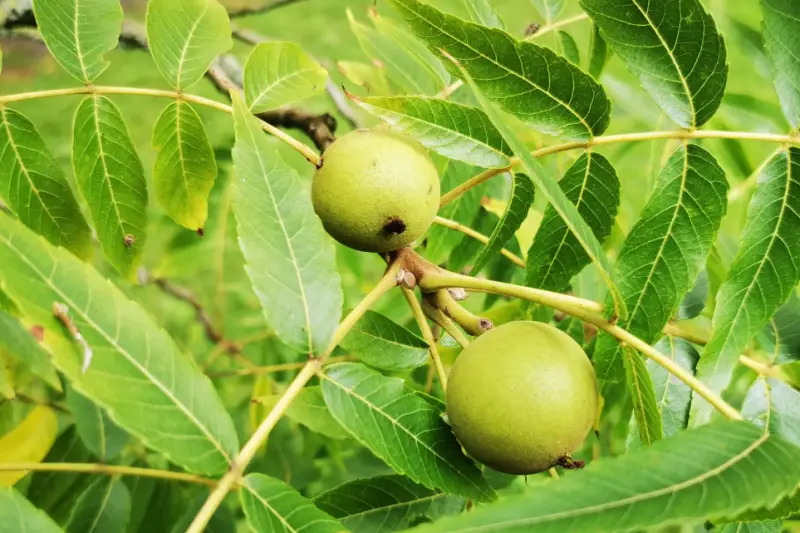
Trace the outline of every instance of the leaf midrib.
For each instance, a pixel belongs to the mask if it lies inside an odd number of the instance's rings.
[[[288,80],[298,77],[307,73],[317,73],[316,69],[310,67],[293,71],[286,75],[277,79],[262,90],[255,99],[253,103],[249,108],[252,109],[258,106],[263,98],[272,90],[277,86],[286,84]]]
[[[569,510],[541,516],[501,522],[491,525],[485,529],[478,527],[472,529],[476,531],[490,531],[494,528],[521,525],[528,525],[565,518],[572,518],[588,514],[600,512],[658,497],[665,494],[674,493],[702,482],[734,466],[739,462],[749,456],[752,452],[763,444],[769,437],[769,433],[764,433],[743,450],[720,465],[704,473],[676,484],[651,491],[639,493],[622,499],[582,508]]]
[[[293,528],[289,522],[269,504],[268,500],[262,498],[260,494],[246,481],[243,485],[249,493],[255,497],[263,506],[267,508],[269,512],[279,520],[287,529],[291,533],[298,533],[299,530]]]
[[[14,246],[13,242],[7,237],[0,235],[0,237],[10,249],[40,277],[47,286],[63,300],[70,309],[78,314],[112,346],[116,349],[159,390],[200,430],[225,458],[227,462],[231,463],[231,458],[209,430],[201,423],[187,407],[174,396],[172,392],[159,381],[145,368],[124,348],[118,344],[116,340],[110,338],[105,331],[89,317],[85,310],[76,305],[73,301],[56,286],[52,282],[51,277],[45,277],[42,271]],[[56,259],[48,254],[49,258],[56,264]],[[174,355],[178,355],[177,350]]]
[[[343,391],[359,400],[365,405],[377,412],[394,425],[399,428],[416,442],[445,464],[450,465],[458,475],[480,491],[481,494],[487,494],[484,490],[473,481],[462,473],[455,465],[453,465],[436,451],[431,448],[428,444],[420,440],[419,437],[410,431],[397,420],[391,416],[379,406],[371,402],[365,397],[357,393],[354,389],[350,389],[330,377],[326,374],[321,374],[320,378],[325,380],[335,385]],[[420,399],[426,406],[431,405]],[[405,390],[402,395],[406,395]]]
[[[367,510],[349,514],[340,518],[340,520],[350,519],[349,518],[366,516],[372,513],[388,511],[394,510],[394,508],[399,507],[417,505],[433,499],[446,497],[447,493],[439,492],[440,493],[435,493],[422,497],[418,497],[410,501],[398,501],[395,503],[372,508]],[[393,494],[392,496],[396,498]]]
[[[199,25],[208,12],[209,6],[209,1],[206,1],[202,12],[193,23],[187,36],[181,51],[181,55],[179,59],[175,85],[177,89],[181,89],[181,79],[186,55],[190,47],[190,43]]]
[[[530,80],[474,48],[467,43],[459,39],[442,28],[437,28],[420,15],[411,10],[401,1],[395,3],[435,30],[441,32],[503,70],[516,77],[540,91],[562,106],[575,116],[585,128],[591,139],[595,134],[590,126],[582,116],[568,104],[555,96],[549,91],[542,87],[537,86]],[[519,59],[519,47],[522,44],[512,38],[511,39]]]
[[[665,40],[645,10],[639,5],[638,0],[631,0],[632,3],[640,12],[654,32],[666,52],[677,72],[687,98],[688,103],[690,107],[691,117],[691,128],[696,128],[696,113],[691,91],[681,69],[672,51],[668,46]]]
[[[116,215],[117,226],[121,233],[122,241],[127,233],[126,232],[122,219],[113,185],[110,180],[110,174],[106,160],[106,156],[103,144],[103,136],[100,123],[98,102],[101,97],[93,94],[92,99],[93,124],[94,124],[100,160],[103,168],[103,178],[106,183],[108,192]],[[99,217],[97,222],[99,223]]]

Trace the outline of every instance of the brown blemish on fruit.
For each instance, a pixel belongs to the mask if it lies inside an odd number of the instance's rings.
[[[383,227],[384,231],[392,234],[399,235],[406,231],[407,227],[404,221],[398,217],[390,217],[384,225]]]

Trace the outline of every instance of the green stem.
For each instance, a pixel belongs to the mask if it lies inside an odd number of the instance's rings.
[[[87,86],[37,91],[0,96],[0,107],[8,103],[29,100],[52,97],[87,94],[105,94],[134,95],[169,98],[188,102],[218,110],[230,114],[234,113],[232,107],[220,102],[200,96],[175,91],[146,88],[91,85]],[[312,149],[274,126],[260,120],[262,129],[283,141],[301,154],[312,164],[318,165],[320,158]]]
[[[410,289],[403,287],[403,293],[411,309],[413,315],[419,327],[424,339],[428,344],[431,357],[443,390],[446,390],[447,380],[447,375],[443,366],[434,335],[426,319],[420,303]]]
[[[424,276],[420,284],[421,288],[427,291],[444,288],[460,287],[471,290],[505,295],[524,299],[551,307],[580,319],[612,335],[620,342],[628,345],[650,358],[680,379],[729,419],[740,420],[743,416],[692,374],[645,342],[626,330],[608,321],[594,309],[587,309],[585,301],[567,296],[510,284],[474,278],[444,271],[431,271]]]
[[[201,484],[214,487],[218,484],[216,480],[187,473],[136,467],[95,463],[21,463],[0,463],[0,472],[21,471],[28,472],[39,471],[93,473],[114,476],[131,476],[146,477]]]
[[[244,471],[280,419],[311,378],[320,372],[325,361],[356,323],[375,302],[397,284],[397,277],[401,267],[400,261],[394,261],[388,268],[380,281],[345,318],[338,326],[328,346],[320,356],[309,359],[281,397],[232,462],[228,471],[219,482],[193,520],[186,533],[202,533],[211,518],[229,491],[241,478]]]

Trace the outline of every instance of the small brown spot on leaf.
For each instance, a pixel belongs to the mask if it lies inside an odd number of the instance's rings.
[[[39,325],[34,325],[30,330],[31,333],[34,338],[37,342],[42,342],[44,338],[44,332],[45,332],[43,327]]]
[[[131,234],[127,234],[124,238],[124,243],[126,247],[131,247],[136,241],[135,236]]]

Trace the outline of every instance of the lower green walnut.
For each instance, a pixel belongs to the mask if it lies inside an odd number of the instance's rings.
[[[499,471],[512,474],[530,474],[547,470],[580,446],[591,429],[598,411],[598,393],[594,369],[580,346],[567,334],[548,324],[519,320],[498,326],[474,340],[461,354],[452,368],[448,381],[446,399],[448,419],[458,439],[467,452],[481,462]]]
[[[372,252],[388,252],[405,247],[423,235],[432,223],[439,206],[440,184],[438,174],[430,158],[422,146],[412,139],[389,131],[356,130],[338,138],[323,154],[312,185],[312,198],[315,210],[327,232],[342,244],[358,250]]]

